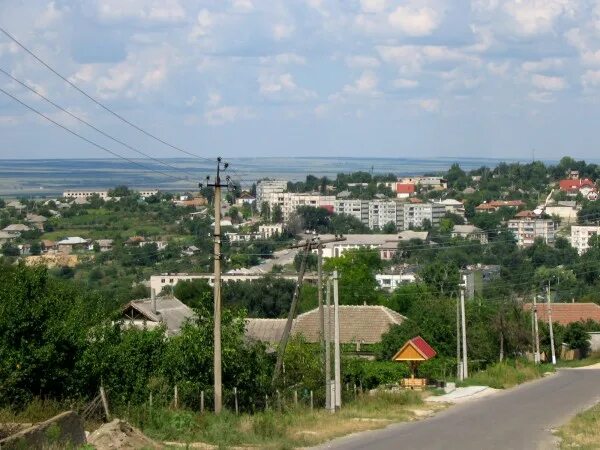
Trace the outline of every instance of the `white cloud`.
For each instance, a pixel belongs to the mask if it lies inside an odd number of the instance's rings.
[[[206,104],[210,107],[214,107],[220,104],[222,99],[220,93],[213,91],[214,92],[209,92],[208,97]]]
[[[441,21],[440,14],[434,8],[423,6],[424,7],[412,6],[398,6],[394,11],[389,14],[388,20],[391,25],[409,36],[426,36],[432,33],[439,25]]]
[[[427,98],[425,99],[421,99],[413,101],[413,103],[420,107],[424,111],[433,113],[434,112],[438,112],[440,108],[440,102],[438,99],[432,98]]]
[[[50,27],[59,21],[63,17],[63,12],[59,9],[57,9],[55,1],[51,1],[47,6],[43,13],[35,20],[34,24],[35,28],[41,29]]]
[[[74,83],[81,82],[87,83],[91,81],[96,77],[96,71],[93,64],[83,64],[76,73],[69,77],[69,81]]]
[[[295,101],[304,101],[317,96],[314,92],[304,88],[302,88],[297,85],[291,73],[280,73],[265,71],[260,73],[258,78],[259,88],[259,92],[264,96],[271,99]]]
[[[384,62],[396,65],[402,73],[413,73],[420,72],[423,65],[433,63],[445,62],[460,63],[479,64],[480,60],[478,57],[468,54],[460,50],[444,46],[424,45],[426,46],[403,45],[401,46],[380,46],[376,47],[377,51]]]
[[[403,78],[400,78],[393,80],[392,84],[395,88],[400,89],[412,89],[416,88],[419,84],[419,82],[415,80],[407,79]]]
[[[253,117],[253,113],[249,108],[234,106],[221,106],[214,109],[206,111],[204,115],[204,118],[207,124],[215,126],[233,122],[242,119],[248,119]]]
[[[363,55],[352,55],[354,56],[349,56],[345,58],[346,65],[350,68],[356,69],[357,68],[362,69],[375,68],[379,66],[380,64],[379,60],[375,57]]]
[[[499,76],[505,76],[508,72],[510,68],[510,62],[506,61],[502,62],[489,62],[486,66],[489,72],[494,75]]]
[[[306,64],[306,58],[302,56],[295,53],[283,53],[275,55],[262,57],[260,59],[261,64],[270,65],[268,64],[287,65],[302,65]]]
[[[558,18],[564,15],[572,15],[575,10],[576,2],[572,0],[512,0],[504,2],[504,10],[512,20],[514,30],[521,35],[534,35],[548,32],[552,30]]]
[[[344,86],[343,91],[348,94],[368,95],[372,95],[377,93],[378,78],[374,72],[370,71],[365,71],[352,84],[348,84]]]
[[[189,37],[192,41],[202,37],[209,35],[215,23],[215,16],[211,12],[206,9],[199,10],[197,17],[196,22],[191,31]]]
[[[563,67],[564,61],[559,58],[544,58],[544,59],[533,61],[528,61],[524,62],[521,66],[524,71],[529,72],[542,72],[559,69]]]
[[[366,13],[379,13],[385,10],[386,6],[386,0],[360,0],[361,10]]]
[[[558,91],[566,89],[568,86],[567,82],[561,77],[551,76],[547,76],[539,74],[534,74],[531,78],[531,82],[534,87],[540,90],[545,91]]]
[[[588,89],[592,88],[596,88],[600,86],[600,70],[587,70],[581,77],[581,82],[584,88]]]
[[[555,101],[555,98],[552,92],[542,91],[544,92],[536,91],[528,94],[528,97],[534,101],[541,103],[550,103]]]
[[[96,5],[98,18],[102,21],[114,22],[125,20],[137,20],[145,22],[167,23],[180,22],[185,18],[185,11],[178,0],[96,0]]]
[[[273,36],[277,41],[288,39],[294,33],[295,29],[294,25],[282,23],[278,23],[273,26],[272,30]]]
[[[246,13],[251,11],[254,9],[254,5],[252,1],[253,0],[233,0],[232,3],[232,7],[234,11],[241,13]]]

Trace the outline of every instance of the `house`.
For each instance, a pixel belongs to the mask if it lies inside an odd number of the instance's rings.
[[[277,346],[281,340],[287,319],[275,319],[253,318],[251,319],[246,319],[245,334],[246,338],[256,341],[262,342],[270,346]]]
[[[382,336],[387,333],[392,326],[401,324],[407,318],[402,315],[384,306],[376,305],[339,305],[340,334],[340,344],[357,344],[357,348],[362,344],[375,344],[381,342]],[[300,315],[295,319],[292,328],[292,335],[302,335],[308,342],[315,343],[320,342],[320,316],[319,309],[317,308]],[[330,336],[334,335],[333,321],[331,320]],[[329,306],[329,314],[333,320],[333,306]],[[328,309],[325,305],[324,312],[327,318]]]
[[[252,205],[254,204],[256,200],[254,196],[253,196],[248,192],[247,191],[243,191],[240,195],[235,201],[236,205],[240,206],[247,205]]]
[[[267,224],[265,225],[260,225],[258,231],[262,239],[268,239],[273,238],[279,236],[283,233],[283,224]]]
[[[27,256],[31,254],[31,245],[27,243],[22,243],[24,244],[18,244],[17,246],[19,250],[20,255],[23,256]]]
[[[3,231],[0,231],[0,245],[4,244],[4,243],[12,241],[20,235],[19,233],[13,233],[5,231],[1,230]]]
[[[41,241],[42,252],[47,253],[52,251],[56,251],[58,248],[57,244],[54,241],[45,239]]]
[[[538,320],[547,322],[550,311],[553,321],[562,325],[567,325],[574,322],[592,320],[600,323],[600,305],[593,303],[552,303],[549,305],[546,303],[538,303],[537,310]],[[532,307],[532,303],[527,303],[523,305],[524,311],[531,311]]]
[[[27,207],[20,202],[16,200],[14,201],[8,202],[6,205],[7,208],[12,208],[19,211],[20,211],[27,208]]]
[[[158,251],[161,251],[167,248],[168,243],[169,242],[160,240],[158,241],[150,240],[146,240],[144,241],[139,242],[139,247],[143,247],[144,246],[153,244],[156,245]]]
[[[45,217],[41,215],[33,214],[27,214],[26,219],[24,219],[34,227],[41,231],[45,230],[44,229],[44,224],[48,219]]]
[[[192,207],[198,209],[207,205],[208,201],[204,197],[200,196],[191,199],[185,200],[174,200],[173,202],[176,206],[187,207]]]
[[[396,190],[397,198],[407,198],[415,194],[416,190],[416,188],[415,184],[405,183],[396,183]]]
[[[560,191],[566,192],[567,196],[573,197],[582,194],[586,198],[590,200],[596,200],[598,196],[598,191],[595,183],[591,180],[587,178],[581,179],[578,178],[574,179],[565,179],[559,181],[559,187]]]
[[[479,228],[473,225],[454,225],[451,234],[452,238],[459,237],[465,239],[472,240],[476,240],[483,244],[488,244],[488,237],[486,232]]]
[[[535,219],[537,216],[535,212],[528,210],[524,210],[519,212],[515,215],[515,218],[520,219]]]
[[[227,232],[225,234],[230,242],[233,243],[245,242],[249,242],[253,240],[258,239],[261,237],[260,233],[243,233]]]
[[[74,250],[81,249],[86,249],[89,244],[89,240],[79,237],[69,237],[56,243],[59,252],[69,254]]]
[[[187,256],[191,256],[199,252],[200,250],[199,248],[193,245],[185,247],[182,251],[182,254]]]
[[[124,243],[125,246],[138,247],[142,246],[146,241],[146,239],[142,236],[130,236]]]
[[[402,268],[388,271],[380,274],[376,274],[375,277],[379,287],[388,291],[392,291],[401,285],[405,284],[414,283],[417,281],[416,267],[407,266]]]
[[[520,200],[496,200],[485,203],[482,203],[475,208],[476,212],[494,212],[503,207],[512,208],[516,209],[525,206],[524,202]]]
[[[31,227],[27,225],[23,224],[11,224],[6,227],[1,231],[3,231],[11,233],[19,233],[29,231],[31,230]]]
[[[563,201],[558,203],[555,205],[549,205],[544,208],[544,211],[547,215],[560,218],[562,223],[566,224],[575,223],[577,220],[577,215],[581,207],[577,205],[575,201]],[[538,207],[541,209],[543,207]]]
[[[95,245],[97,245],[99,249],[100,252],[106,252],[112,250],[114,242],[112,239],[99,239],[90,244],[89,250],[93,250]]]
[[[178,335],[182,327],[187,320],[193,320],[196,316],[193,310],[175,297],[156,297],[148,299],[133,300],[123,307],[121,317],[125,326],[133,327],[141,329],[153,329],[164,325],[166,329],[165,332],[167,336]]]

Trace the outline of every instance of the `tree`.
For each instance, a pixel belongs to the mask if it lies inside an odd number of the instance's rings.
[[[271,221],[274,223],[282,223],[283,221],[283,212],[281,206],[277,204],[273,208],[271,216]]]
[[[384,226],[382,230],[382,233],[387,234],[392,234],[397,232],[397,230],[396,223],[391,221],[384,225]]]
[[[109,197],[127,197],[131,195],[132,193],[127,186],[123,185],[119,185],[112,189],[108,192]]]
[[[378,284],[375,278],[375,274],[382,268],[382,262],[378,253],[369,248],[361,248],[356,250],[347,250],[339,257],[329,258],[324,264],[324,271],[331,272],[337,269],[339,277],[340,297],[340,303],[348,305],[373,304],[378,304],[381,296],[378,290]]]
[[[413,305],[424,299],[430,298],[432,297],[432,293],[430,289],[426,284],[420,283],[410,283],[401,285],[395,289],[385,303],[389,308],[404,315],[408,314]]]
[[[181,281],[176,284],[173,293],[175,297],[187,305],[192,308],[203,308],[209,311],[213,300],[213,290],[208,283],[208,281],[203,279],[193,279],[195,280]]]
[[[420,273],[423,280],[430,288],[434,292],[444,296],[455,294],[457,291],[460,280],[459,268],[453,264],[445,264],[441,262],[434,262],[428,264],[423,267]]]
[[[261,219],[264,221],[270,221],[271,213],[271,211],[270,206],[268,202],[262,202],[260,213]]]
[[[564,342],[572,349],[579,350],[582,355],[580,356],[585,357],[589,352],[591,347],[590,340],[590,336],[586,329],[585,325],[580,322],[573,322],[567,325],[564,336]]]

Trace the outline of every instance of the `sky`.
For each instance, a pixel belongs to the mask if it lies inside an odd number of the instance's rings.
[[[460,157],[531,158],[557,159],[564,155],[590,159],[599,159],[600,67],[600,0],[351,0],[337,1],[315,0],[0,0],[0,26],[83,90],[128,119],[170,143],[202,156],[235,156]],[[83,119],[153,156],[178,157],[186,156],[147,138],[103,111],[0,34],[0,67]],[[110,156],[29,112],[0,92],[0,158],[45,158]],[[0,87],[67,127],[123,155],[134,158],[137,154],[108,140],[48,104],[0,72]]]

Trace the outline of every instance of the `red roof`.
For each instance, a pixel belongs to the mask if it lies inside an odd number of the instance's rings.
[[[325,209],[331,214],[335,213],[334,212],[334,208],[333,205],[321,205],[321,208]]]
[[[397,183],[396,188],[396,192],[399,193],[406,193],[410,194],[415,192],[415,186],[414,184],[402,183]]]
[[[413,346],[426,358],[424,359],[429,359],[433,357],[437,354],[435,350],[420,336],[412,338],[409,342],[413,344]]]
[[[587,178],[582,179],[567,179],[559,181],[559,186],[560,190],[567,191],[575,191],[580,189],[583,187],[587,187],[596,188],[595,183],[591,180]]]
[[[417,204],[418,203],[423,203],[423,201],[421,199],[417,198],[410,198],[409,201],[411,203]]]
[[[515,217],[520,218],[535,218],[536,216],[536,215],[533,211],[525,210],[523,211],[521,211],[515,215]]]
[[[521,200],[495,200],[487,203],[483,203],[476,207],[477,210],[490,210],[502,207],[520,207],[526,204]]]
[[[600,322],[600,305],[593,303],[551,303],[551,309],[552,321],[563,325],[567,325],[574,322],[591,320]],[[546,303],[538,303],[537,308],[538,320],[547,321],[548,319],[548,307]],[[523,307],[526,311],[530,311],[532,306],[531,302],[523,305]]]

